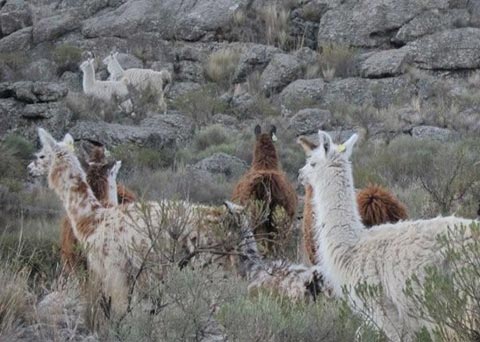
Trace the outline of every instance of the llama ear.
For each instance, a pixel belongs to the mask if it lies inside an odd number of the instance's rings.
[[[47,131],[42,128],[38,128],[38,132],[41,144],[42,144],[42,146],[52,150],[57,146],[57,142],[56,141]]]
[[[227,208],[231,214],[236,214],[241,213],[244,209],[244,207],[236,204],[232,202],[228,201],[224,201],[224,204]]]
[[[272,141],[275,142],[278,140],[276,134],[277,130],[275,125],[272,125],[270,131]]]
[[[319,147],[322,147],[324,150],[327,155],[329,153],[331,148],[332,148],[333,142],[331,136],[327,133],[323,131],[320,130],[318,133],[319,135],[319,140],[320,144]]]
[[[313,153],[311,152],[318,147],[318,145],[314,143],[304,136],[301,136],[297,138],[297,143],[301,145],[305,152],[306,156],[309,156]]]
[[[63,139],[63,141],[62,141],[68,148],[71,152],[74,152],[75,150],[74,144],[74,140],[72,136],[68,133],[67,133]]]
[[[258,136],[261,134],[261,127],[260,125],[256,125],[254,129],[255,136],[259,137]]]
[[[358,139],[358,135],[359,134],[355,133],[343,144],[338,146],[344,146],[345,148],[345,153],[348,159],[351,155],[353,150],[353,148],[355,144]]]

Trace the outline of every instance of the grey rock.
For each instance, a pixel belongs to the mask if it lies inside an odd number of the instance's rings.
[[[460,28],[456,29],[440,32],[425,37],[408,44],[408,46],[412,54],[412,62],[421,68],[430,69],[472,69],[480,67],[480,28]]]
[[[114,146],[126,143],[133,143],[153,148],[174,147],[192,138],[193,132],[193,122],[189,118],[182,115],[174,114],[159,115],[145,119],[141,122],[139,126],[124,125],[113,123],[85,121],[80,121],[72,128],[71,132],[75,139],[97,141],[108,146]]]
[[[470,20],[470,15],[467,9],[454,9],[446,11],[431,10],[423,12],[407,23],[400,28],[393,39],[394,42],[399,43],[407,43],[409,42],[430,34],[448,29],[451,29],[463,26],[467,26]]]
[[[449,5],[449,0],[387,0],[383,1],[371,0],[357,2],[348,2],[344,4],[326,12],[323,16],[320,22],[318,34],[318,44],[330,42],[360,47],[375,47],[390,44],[390,40],[399,28],[419,14],[426,10],[433,9],[447,9]]]
[[[176,70],[176,78],[180,81],[188,81],[200,83],[204,81],[205,77],[204,76],[204,71],[203,66],[199,63],[187,60],[183,60],[176,64],[177,69]]]
[[[76,73],[69,71],[65,71],[60,78],[60,81],[64,84],[65,84],[69,91],[74,91],[78,92],[82,91],[82,75],[78,73]]]
[[[314,50],[311,49],[307,47],[306,47],[299,49],[294,52],[293,55],[298,61],[302,67],[306,67],[310,65],[317,64],[318,62],[318,53]]]
[[[4,36],[8,35],[16,31],[21,29],[32,25],[31,14],[26,1],[22,0],[9,0],[1,7],[0,14],[0,34]]]
[[[468,9],[471,16],[470,17],[470,25],[473,27],[480,27],[480,2],[476,1],[469,1],[468,5]]]
[[[288,127],[294,131],[296,136],[312,134],[317,132],[321,129],[324,130],[330,128],[332,116],[331,112],[327,110],[323,110],[316,108],[307,108],[299,111],[291,118],[290,118]]]
[[[459,113],[458,114],[459,120],[461,124],[461,128],[468,132],[471,132],[476,134],[480,134],[480,107],[473,107],[465,110]]]
[[[386,50],[371,54],[370,53],[368,58],[360,64],[360,71],[362,77],[373,78],[393,76],[397,76],[404,73],[408,62],[409,54],[408,48],[398,49]]]
[[[117,58],[118,62],[119,62],[123,69],[138,68],[143,68],[143,62],[137,57],[133,55],[125,53],[118,53]]]
[[[275,47],[257,44],[252,44],[254,45],[249,46],[245,52],[241,56],[237,67],[235,71],[233,82],[238,83],[244,82],[249,74],[255,71],[263,71],[272,58],[276,54],[281,53],[281,50]]]
[[[25,68],[22,71],[26,78],[32,81],[51,81],[57,78],[57,64],[50,59],[40,58],[41,59],[36,59]]]
[[[281,104],[288,108],[297,108],[305,104],[314,104],[322,106],[328,106],[341,103],[361,106],[366,105],[370,105],[376,108],[383,108],[387,107],[393,103],[409,103],[416,92],[416,87],[403,77],[397,77],[395,78],[375,79],[351,78],[336,80],[332,82],[326,83],[321,79],[303,80],[298,80],[292,83],[281,92],[279,98]]]
[[[173,82],[172,86],[171,86],[167,95],[167,97],[173,100],[180,98],[186,95],[191,92],[201,89],[201,85],[199,83],[191,82]]]
[[[268,65],[263,72],[260,79],[262,90],[268,95],[274,94],[279,92],[287,85],[299,77],[302,71],[301,65],[295,57],[287,54],[275,54]]]
[[[207,171],[214,174],[221,174],[225,175],[227,179],[237,179],[248,169],[248,165],[242,160],[236,157],[223,153],[216,153],[204,159],[203,159],[195,164],[194,167],[198,169]]]
[[[78,11],[73,10],[71,11],[66,11],[60,14],[45,18],[35,23],[33,27],[33,39],[34,43],[53,40],[63,35],[80,27],[80,17]]]
[[[64,84],[55,83],[49,82],[40,82],[22,81],[11,84],[3,85],[4,89],[9,90],[13,97],[18,101],[27,103],[46,102],[57,101],[64,98],[67,94],[68,90]]]
[[[413,128],[411,133],[414,138],[423,139],[430,139],[437,140],[442,142],[446,142],[456,137],[456,134],[450,130],[445,128],[441,128],[433,126],[418,126]]]
[[[32,44],[32,27],[28,27],[17,31],[7,36],[0,39],[0,50],[2,53],[22,51],[26,51],[29,50]]]
[[[239,124],[239,120],[235,117],[230,115],[222,114],[215,114],[212,118],[212,123],[215,124],[220,124],[226,127],[231,127],[231,128],[235,127]]]

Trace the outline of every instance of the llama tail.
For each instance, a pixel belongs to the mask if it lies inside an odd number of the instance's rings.
[[[408,218],[406,206],[402,203],[388,190],[378,185],[370,185],[357,193],[357,202],[361,218],[365,226],[369,227],[386,223],[394,223]]]

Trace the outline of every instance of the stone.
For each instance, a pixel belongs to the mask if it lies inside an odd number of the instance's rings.
[[[331,126],[332,115],[330,111],[317,108],[307,108],[299,111],[293,116],[290,118],[288,126],[289,129],[294,131],[296,136],[313,134],[320,130],[325,130],[330,128]]]
[[[281,53],[281,50],[275,47],[258,44],[254,44],[248,47],[247,47],[245,52],[241,56],[234,74],[233,81],[235,83],[240,83],[245,81],[247,76],[253,72],[256,71],[262,72],[268,64],[275,54]]]
[[[57,77],[57,67],[58,67],[56,63],[49,59],[43,58],[39,58],[41,59],[36,59],[25,68],[22,71],[22,72],[28,80],[35,81],[54,81]]]
[[[9,0],[1,7],[0,14],[0,36],[6,36],[14,32],[32,25],[31,13],[29,9],[26,1],[22,0]]]
[[[77,140],[85,140],[96,141],[111,147],[112,146],[128,143],[134,143],[143,146],[154,148],[174,147],[191,139],[194,128],[192,120],[185,116],[177,114],[170,114],[166,115],[158,115],[143,120],[138,126],[124,125],[113,123],[86,121],[78,121],[71,130],[73,137]]]
[[[174,81],[169,89],[168,93],[165,96],[173,100],[180,98],[186,95],[191,92],[201,89],[201,85],[199,83],[191,82],[178,82]]]
[[[474,69],[480,67],[480,28],[458,28],[460,29],[449,30],[436,33],[422,38],[408,44],[412,57],[412,62],[420,68],[429,69],[454,70],[457,69]]]
[[[409,52],[408,48],[404,48],[400,49],[396,49],[380,51],[369,55],[369,57],[360,64],[360,73],[362,77],[373,78],[397,76],[404,73],[409,59]]]
[[[401,27],[393,38],[393,41],[398,44],[404,44],[415,40],[424,36],[448,29],[452,29],[463,26],[467,26],[470,19],[470,15],[467,9],[450,9],[452,10],[445,11],[431,10],[423,12]]]
[[[324,94],[325,82],[321,79],[312,79],[306,80],[300,79],[293,82],[286,87],[280,94],[280,102],[284,105],[289,108],[293,108],[299,104],[308,103],[315,103],[321,100]]]
[[[0,51],[3,53],[21,52],[29,50],[32,44],[32,27],[27,27],[17,31],[7,36],[0,39]]]
[[[437,140],[442,142],[446,142],[452,140],[457,135],[452,131],[445,128],[441,128],[433,126],[417,126],[412,129],[411,134],[414,138],[423,139],[428,139]]]
[[[238,179],[248,168],[246,162],[236,157],[223,153],[216,153],[206,158],[201,160],[193,166],[198,169],[207,171],[214,174],[222,174],[226,176],[227,180]]]
[[[263,72],[260,79],[261,86],[263,90],[267,95],[267,96],[278,92],[301,75],[302,71],[301,65],[295,57],[287,54],[275,54],[268,65]]]
[[[60,37],[69,32],[79,28],[81,23],[80,19],[80,15],[78,11],[74,10],[64,11],[63,13],[44,18],[35,23],[33,27],[32,38],[33,36],[33,42],[37,44],[44,41],[50,41]]]

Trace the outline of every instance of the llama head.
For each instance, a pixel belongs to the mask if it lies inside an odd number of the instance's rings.
[[[350,164],[349,159],[352,153],[354,145],[358,138],[358,134],[353,134],[345,143],[337,145],[333,141],[329,134],[319,130],[319,144],[317,145],[309,142],[304,137],[300,137],[298,141],[304,149],[308,157],[305,166],[300,170],[299,177],[300,181],[304,184],[317,184],[322,180],[327,180],[334,176],[338,173],[338,169]]]
[[[56,142],[52,136],[42,128],[39,128],[38,131],[39,136],[42,147],[40,151],[36,153],[34,159],[27,167],[28,171],[31,176],[36,177],[42,176],[47,174],[54,157],[55,149],[63,148],[68,150],[72,152],[74,151],[74,141],[72,136],[68,132],[65,136],[61,142]]]
[[[262,133],[262,130],[260,125],[256,125],[254,131],[257,141],[270,141],[274,142],[278,140],[276,135],[277,131],[276,126],[272,124],[268,133]]]
[[[118,54],[118,52],[113,52],[113,51],[102,60],[103,64],[108,66],[109,65],[114,62],[117,58]]]
[[[84,74],[91,66],[91,60],[90,58],[86,60],[80,64],[80,69]]]

